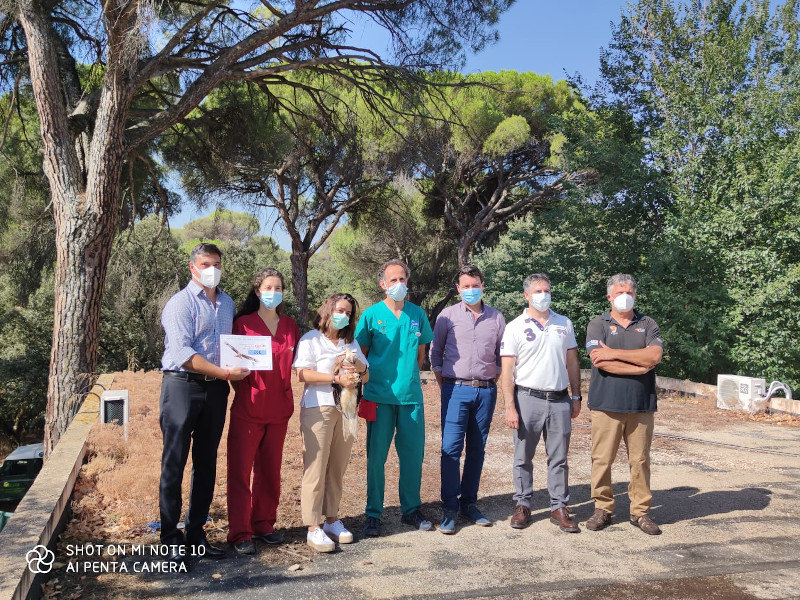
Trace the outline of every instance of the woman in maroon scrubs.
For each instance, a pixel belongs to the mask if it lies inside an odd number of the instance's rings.
[[[272,371],[253,371],[235,386],[235,396],[231,409],[227,444],[228,458],[227,498],[229,527],[228,539],[238,554],[251,554],[255,552],[254,539],[269,544],[281,544],[284,535],[274,530],[276,511],[279,502],[282,455],[288,422],[294,410],[291,382],[291,366],[300,334],[296,322],[288,316],[281,314],[284,284],[283,276],[276,269],[265,268],[255,274],[251,291],[235,317],[232,334],[270,336],[272,344]]]

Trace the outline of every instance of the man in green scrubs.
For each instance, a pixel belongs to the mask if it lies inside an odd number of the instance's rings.
[[[381,267],[378,282],[387,295],[383,300],[366,309],[360,319],[356,329],[355,337],[369,361],[370,377],[364,388],[364,398],[377,403],[376,420],[367,422],[367,498],[364,534],[368,536],[380,536],[381,517],[384,505],[385,465],[393,437],[400,465],[399,496],[402,512],[402,522],[420,530],[431,530],[433,524],[420,513],[421,502],[420,491],[425,438],[424,408],[419,372],[425,358],[425,347],[434,337],[426,314],[420,307],[405,300],[410,272],[401,260],[390,260]]]

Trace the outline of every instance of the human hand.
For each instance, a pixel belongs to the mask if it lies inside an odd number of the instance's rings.
[[[352,389],[356,387],[360,381],[360,377],[358,373],[354,372],[340,372],[337,376],[338,381],[336,382],[344,388]]]
[[[246,368],[242,367],[234,367],[229,370],[227,378],[231,381],[239,381],[245,378],[250,374],[250,370]]]
[[[582,404],[581,400],[572,400],[571,419],[577,418],[581,412]]]
[[[518,414],[515,408],[512,407],[508,408],[508,406],[505,411],[505,422],[506,426],[512,429],[518,429],[519,425],[519,419]]]
[[[593,365],[597,366],[598,363],[606,361],[615,360],[615,350],[612,349],[603,342],[599,340],[600,347],[592,350],[589,354],[590,359]]]

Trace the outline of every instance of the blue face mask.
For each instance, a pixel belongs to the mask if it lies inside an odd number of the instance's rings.
[[[345,314],[341,313],[334,313],[331,318],[331,324],[335,329],[340,330],[347,326],[349,323],[349,316]]]
[[[407,293],[408,288],[402,283],[398,282],[387,289],[387,293],[392,300],[398,301],[402,301],[405,297]]]
[[[283,296],[282,291],[266,291],[261,293],[260,299],[262,304],[268,309],[275,309],[282,302]]]
[[[461,296],[464,302],[468,305],[475,305],[481,300],[482,296],[482,292],[481,288],[469,288],[461,291]]]

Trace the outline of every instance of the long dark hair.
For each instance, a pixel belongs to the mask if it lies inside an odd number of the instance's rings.
[[[350,303],[352,307],[352,311],[348,325],[338,331],[337,338],[344,339],[346,343],[353,343],[355,327],[358,320],[358,304],[356,300],[352,295],[345,293],[337,293],[328,297],[323,303],[319,309],[313,323],[313,327],[321,332],[325,335],[331,326],[331,318],[334,313],[336,305],[339,300],[344,300]]]
[[[260,287],[264,280],[269,277],[276,277],[280,279],[284,294],[286,286],[283,275],[275,269],[267,267],[260,270],[256,273],[253,279],[253,283],[247,296],[235,316],[234,320],[242,316],[257,312],[261,304],[260,297]],[[282,314],[283,301],[276,307],[276,311],[279,315]]]

